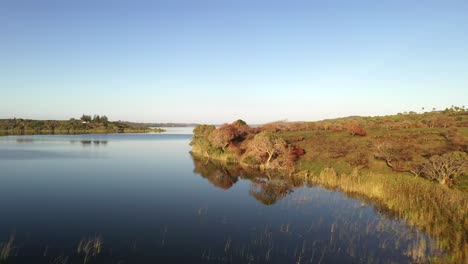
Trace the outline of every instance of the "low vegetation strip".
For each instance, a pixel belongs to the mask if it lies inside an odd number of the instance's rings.
[[[106,116],[95,115],[92,117],[89,115],[84,115],[79,119],[72,118],[69,120],[36,120],[13,118],[15,119],[6,119],[0,120],[0,134],[16,135],[29,134],[77,134],[100,133],[135,133],[158,132],[163,132],[164,130],[129,124],[121,121],[115,122],[109,121]]]

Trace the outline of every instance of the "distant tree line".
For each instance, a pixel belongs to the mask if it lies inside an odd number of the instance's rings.
[[[111,122],[106,115],[96,115],[92,116],[83,114],[80,119],[72,118],[68,120],[36,120],[16,118],[0,120],[0,133],[5,134],[68,134],[91,133],[114,133],[137,132],[160,132],[163,130],[152,129],[142,126],[134,125],[122,122]]]
[[[91,115],[87,115],[83,114],[80,119],[82,121],[87,122],[104,123],[108,123],[109,121],[107,116],[105,115],[101,116],[99,115],[94,115],[92,118]]]

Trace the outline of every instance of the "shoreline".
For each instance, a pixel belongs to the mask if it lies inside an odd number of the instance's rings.
[[[10,136],[33,135],[77,135],[100,134],[129,134],[134,133],[138,134],[151,133],[162,133],[167,130],[161,129],[133,130],[128,130],[120,131],[110,130],[106,131],[100,130],[88,130],[68,131],[64,130],[56,131],[34,131],[18,132],[0,130],[0,136]]]
[[[200,155],[192,151],[193,158],[210,159],[222,166],[237,166],[244,170],[256,171],[260,176],[264,176],[270,180],[276,177],[292,177],[307,187],[318,185],[329,190],[339,191],[346,195],[355,196],[371,201],[375,204],[392,212],[399,218],[404,219],[408,224],[422,230],[437,241],[434,245],[423,245],[413,249],[416,256],[423,257],[426,250],[439,250],[444,253],[433,258],[429,262],[442,263],[461,263],[468,258],[468,219],[464,216],[468,215],[468,195],[462,191],[456,189],[452,189],[447,186],[431,182],[421,178],[416,178],[409,175],[398,173],[389,174],[356,169],[349,173],[337,173],[333,167],[324,168],[320,173],[315,173],[309,170],[297,170],[292,173],[284,174],[284,171],[272,169],[261,170],[250,165],[232,162],[226,162],[226,158]],[[273,177],[269,173],[275,173]]]

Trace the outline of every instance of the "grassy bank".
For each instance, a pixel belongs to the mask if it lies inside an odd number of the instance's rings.
[[[432,183],[420,178],[413,178],[406,175],[389,175],[370,172],[361,173],[356,170],[349,174],[337,174],[333,168],[326,168],[321,173],[313,174],[306,171],[297,172],[296,176],[310,183],[319,184],[331,189],[337,189],[346,193],[363,195],[376,201],[406,220],[409,224],[417,226],[430,235],[436,238],[438,247],[448,253],[448,257],[441,259],[434,259],[434,261],[442,263],[466,263],[468,259],[468,194],[462,191],[450,189],[446,186]]]
[[[408,249],[406,253],[416,263],[425,263],[429,261],[436,263],[465,263],[468,258],[468,193],[402,173],[386,174],[355,169],[350,173],[338,173],[332,168],[326,168],[317,174],[307,170],[299,171],[293,174],[268,170],[257,170],[244,166],[239,166],[233,163],[227,163],[214,159],[201,158],[193,155],[194,165],[194,172],[205,178],[218,188],[227,189],[231,188],[240,178],[251,182],[250,195],[265,206],[274,204],[305,184],[312,186],[320,185],[328,189],[341,191],[353,199],[359,199],[374,205],[377,211],[385,213],[388,217],[404,219],[407,223],[423,231],[433,238],[436,243],[430,244],[425,240]],[[428,252],[430,256],[436,256],[429,259]],[[439,253],[444,251],[445,255]]]

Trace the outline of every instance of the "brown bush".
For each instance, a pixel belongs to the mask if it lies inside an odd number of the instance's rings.
[[[364,128],[360,125],[358,125],[354,124],[347,127],[348,132],[353,136],[357,135],[360,136],[366,136],[367,134],[367,133]]]
[[[364,151],[356,151],[347,156],[347,161],[350,165],[361,168],[369,168],[370,162],[369,154]]]

